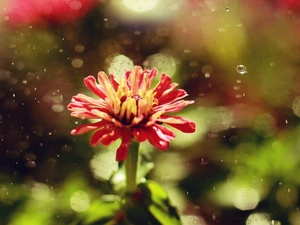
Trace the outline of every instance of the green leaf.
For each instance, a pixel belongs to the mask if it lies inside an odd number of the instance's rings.
[[[139,192],[132,196],[128,197],[125,206],[126,216],[129,221],[135,224],[145,224],[149,225],[153,224],[170,225],[178,225],[182,224],[179,216],[176,210],[170,203],[167,192],[157,183],[153,181],[148,181],[139,185]]]
[[[118,202],[118,198],[115,198],[115,200],[111,199],[110,201],[104,200],[103,199],[94,201],[91,205],[88,210],[84,212],[84,219],[82,224],[105,224],[104,221],[108,221],[115,217],[116,213],[120,210],[121,204],[119,200]],[[101,219],[103,222],[100,223]]]

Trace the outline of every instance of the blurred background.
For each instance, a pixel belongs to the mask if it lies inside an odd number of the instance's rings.
[[[135,65],[139,65],[146,69],[155,68],[172,76],[175,81],[190,94],[187,98],[196,102],[179,114],[197,122],[197,131],[193,134],[178,134],[168,151],[159,152],[146,143],[141,144],[141,151],[155,165],[147,177],[160,183],[168,193],[172,203],[178,210],[184,224],[219,225],[300,225],[299,205],[300,183],[300,37],[300,3],[296,0],[71,0],[7,0],[0,3],[0,217],[0,225],[80,224],[83,217],[90,221],[104,208],[93,203],[95,199],[112,194],[109,180],[118,165],[114,160],[117,143],[107,148],[100,146],[93,148],[89,145],[90,134],[71,136],[69,131],[80,124],[89,122],[71,117],[67,108],[72,96],[80,92],[89,95],[83,83],[83,77],[103,71],[120,76]],[[113,188],[118,189],[118,179]]]

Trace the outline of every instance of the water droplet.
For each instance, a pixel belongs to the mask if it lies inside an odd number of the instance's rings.
[[[28,96],[30,93],[31,92],[29,88],[25,88],[23,93],[24,93],[25,96]]]
[[[226,7],[226,12],[229,12],[230,8],[229,10],[229,7]]]
[[[200,76],[199,75],[198,73],[192,73],[191,76],[192,78],[196,78]]]
[[[134,32],[135,35],[140,35],[141,33],[141,31],[139,30],[137,30],[135,31]]]
[[[52,109],[53,111],[58,113],[63,111],[64,110],[64,106],[61,104],[53,104]]]
[[[78,68],[82,67],[84,62],[83,61],[83,60],[79,58],[76,58],[71,61],[71,65],[76,68]]]
[[[189,49],[184,49],[184,51],[182,52],[187,53],[191,53],[191,50]]]
[[[244,75],[242,74],[248,73],[247,68],[243,65],[238,65],[236,68],[236,70],[238,73]]]
[[[224,27],[222,27],[217,30],[220,32],[226,32],[226,28]]]
[[[235,90],[240,90],[240,86],[238,85],[234,85],[233,88]]]
[[[269,63],[270,67],[275,67],[276,63],[275,65],[275,62],[271,62]]]
[[[19,70],[22,70],[24,67],[24,63],[20,61],[19,61],[15,63],[15,67]]]
[[[216,212],[212,214],[212,217],[213,221],[218,222],[220,221],[222,215],[220,214],[222,213]]]
[[[298,96],[293,100],[292,107],[293,111],[296,116],[300,117],[300,96]]]
[[[84,45],[80,44],[77,44],[74,48],[76,52],[83,52],[85,49]]]
[[[202,70],[202,71],[204,74],[209,73],[209,74],[213,72],[213,67],[209,65],[207,65],[203,67]]]
[[[196,61],[191,61],[189,64],[190,67],[196,67],[200,64]]]
[[[164,37],[168,36],[170,31],[169,30],[169,29],[165,27],[161,27],[156,30],[156,34],[159,36],[163,36]]]
[[[80,10],[82,7],[82,3],[79,1],[71,1],[69,4],[70,9],[73,10]]]
[[[63,152],[68,152],[72,151],[73,147],[72,149],[72,146],[65,145],[63,146],[59,149]]]
[[[28,161],[26,164],[26,167],[31,168],[37,167],[36,166],[36,165],[35,161],[30,161],[32,160]]]
[[[118,23],[115,21],[114,21],[108,20],[110,21],[105,21],[104,24],[105,27],[109,29],[113,29],[117,27]]]

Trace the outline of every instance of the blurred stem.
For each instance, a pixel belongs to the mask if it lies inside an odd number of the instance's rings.
[[[134,141],[131,141],[128,151],[128,154],[126,159],[124,163],[125,164],[126,184],[126,193],[129,194],[130,194],[136,191],[137,184],[136,183],[136,179],[138,163],[139,147],[139,143]]]

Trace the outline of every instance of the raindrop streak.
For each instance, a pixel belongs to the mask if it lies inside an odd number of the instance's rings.
[[[238,65],[236,68],[236,70],[238,73],[244,75],[242,74],[248,73],[247,68],[243,65]]]

